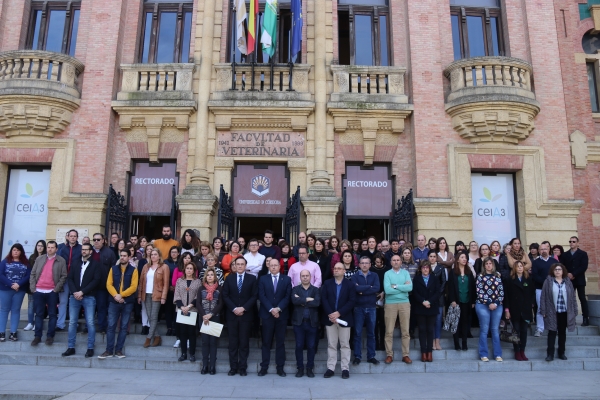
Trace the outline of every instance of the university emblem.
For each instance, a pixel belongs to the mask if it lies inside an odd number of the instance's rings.
[[[252,192],[259,197],[261,197],[269,193],[270,182],[269,178],[263,175],[258,175],[253,178],[251,182]]]

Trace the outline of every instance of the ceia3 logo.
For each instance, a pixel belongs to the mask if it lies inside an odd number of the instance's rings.
[[[505,208],[491,207],[483,207],[477,209],[477,215],[483,217],[501,218],[507,216],[507,212]],[[495,202],[502,197],[502,194],[497,194],[493,196],[491,191],[485,186],[483,189],[484,198],[480,198],[479,201],[485,203],[491,203]]]
[[[22,202],[17,202],[16,207],[17,213],[22,214],[41,214],[46,212],[46,205],[43,203],[38,203],[32,200],[33,198],[37,197],[42,194],[45,190],[38,190],[34,192],[33,186],[29,183],[26,183],[25,188],[25,193],[20,195],[21,198],[30,199],[29,201],[25,200]]]
[[[254,177],[251,182],[252,193],[260,197],[261,197],[269,193],[270,182],[269,178],[261,174]]]

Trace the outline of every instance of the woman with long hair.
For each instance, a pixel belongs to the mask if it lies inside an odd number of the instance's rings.
[[[448,279],[448,300],[450,303],[450,307],[460,306],[460,314],[457,331],[453,335],[455,350],[459,350],[468,351],[467,339],[469,335],[470,321],[470,315],[475,305],[476,297],[475,279],[472,274],[468,262],[468,255],[464,252],[460,252],[456,257],[455,265]],[[459,338],[462,339],[462,349],[459,343]]]
[[[491,242],[490,247],[490,252],[489,256],[495,259],[498,263],[500,262],[501,250],[501,245],[499,241],[495,240]]]
[[[552,257],[554,257],[559,263],[561,258],[564,253],[564,249],[563,246],[556,244],[557,245],[553,245],[551,249],[552,251]]]
[[[480,323],[479,346],[479,356],[481,361],[488,362],[488,351],[487,336],[489,331],[491,330],[493,349],[493,355],[496,361],[502,362],[502,349],[499,334],[499,326],[502,315],[502,307],[504,299],[504,287],[501,279],[497,273],[494,261],[490,256],[483,261],[483,270],[478,276],[476,282],[477,299],[475,309]]]
[[[171,285],[173,275],[178,266],[179,258],[180,254],[178,246],[172,246],[169,251],[169,256],[164,262],[168,265],[169,269],[169,290],[166,301],[165,308],[165,318],[167,327],[167,331],[166,336],[174,336],[174,326],[176,317],[175,308],[173,302],[175,291],[175,285]]]
[[[314,253],[314,248],[317,237],[313,234],[311,233],[307,235],[307,244],[309,252],[309,255]]]
[[[329,238],[327,249],[328,253],[333,254],[340,252],[340,250],[339,245],[340,241],[337,236],[334,235]]]
[[[19,243],[15,243],[11,247],[7,255],[0,263],[0,343],[6,340],[5,335],[9,312],[11,316],[9,340],[15,342],[19,339],[17,331],[20,318],[20,311],[29,282],[31,271],[23,246]]]
[[[477,242],[472,240],[469,244],[468,252],[469,262],[470,265],[473,269],[476,260],[479,258],[479,246]]]
[[[402,262],[401,269],[404,269],[408,271],[411,279],[413,279],[418,269],[418,265],[414,262],[412,250],[405,246],[402,250],[401,255]]]
[[[199,279],[202,281],[204,277],[207,270],[212,269],[214,270],[216,275],[217,281],[220,286],[224,284],[225,277],[224,272],[221,267],[216,266],[216,256],[213,254],[209,254],[207,257],[207,266],[199,272]],[[232,264],[236,261],[233,259]]]
[[[341,253],[346,250],[350,250],[353,252],[355,265],[358,267],[359,263],[359,256],[360,252],[357,254],[353,249],[353,245],[349,241],[344,239],[340,243],[339,252],[335,254],[332,254],[329,262],[331,273],[332,275],[333,267],[334,265],[341,261]],[[359,240],[357,245],[360,245]]]
[[[444,267],[448,269],[452,268],[454,264],[454,257],[453,253],[449,251],[446,239],[443,237],[439,237],[437,240],[435,249],[437,256],[436,262]]]
[[[200,240],[196,234],[193,229],[186,229],[183,234],[180,241],[181,247],[181,253],[190,252],[194,256],[199,253],[200,249]]]
[[[224,242],[223,238],[217,237],[216,236],[213,240],[212,244],[213,248],[213,253],[217,258],[217,265],[220,266],[223,259],[226,254],[227,254],[224,248]]]
[[[197,269],[200,270],[206,267],[206,257],[209,253],[214,254],[212,245],[207,241],[202,241],[200,244],[200,251],[199,253],[195,255],[195,262],[196,260]]]
[[[432,362],[432,355],[434,336],[434,332],[436,320],[439,310],[440,282],[431,273],[431,264],[428,260],[424,260],[420,265],[413,281],[413,286],[414,308],[410,311],[416,314],[419,330],[419,340],[421,351],[421,362]]]
[[[345,270],[344,277],[346,279],[351,279],[352,276],[356,273],[357,269],[354,263],[354,258],[352,252],[349,250],[345,250],[341,255],[341,261],[340,261],[343,265]]]
[[[173,301],[177,308],[184,315],[189,315],[190,312],[196,312],[196,300],[198,292],[201,286],[201,281],[197,279],[197,274],[196,265],[192,262],[185,265],[184,276],[178,279],[175,286],[174,300]],[[196,325],[190,325],[181,323],[177,323],[177,328],[181,345],[181,355],[177,361],[181,361],[187,360],[189,351],[189,358],[190,362],[195,362],[196,336]]]
[[[512,269],[515,261],[520,261],[523,263],[526,270],[530,272],[532,265],[531,261],[529,258],[523,247],[521,246],[521,242],[519,238],[513,238],[509,243],[510,247],[510,251],[506,254],[509,267]]]
[[[28,324],[23,330],[27,331],[31,331],[35,329],[35,318],[34,297],[30,290],[29,285],[28,284],[26,290],[28,301]],[[40,256],[46,254],[46,244],[45,240],[38,240],[34,249],[34,252],[30,255],[28,267],[30,271],[34,264],[36,259]]]
[[[162,341],[160,336],[156,334],[160,305],[165,304],[170,284],[169,279],[170,275],[169,268],[163,261],[159,250],[155,248],[151,251],[150,262],[144,266],[139,282],[138,293],[138,304],[144,302],[146,310],[148,315],[150,327],[143,346],[146,348],[150,346],[160,346]]]
[[[220,313],[223,307],[222,286],[217,280],[215,270],[208,268],[202,281],[202,285],[198,292],[196,304],[199,312],[198,315],[201,324],[208,325],[212,322],[220,322]],[[201,371],[203,375],[209,373],[212,375],[216,375],[216,362],[218,338],[213,336],[201,333],[202,343],[202,347],[203,367]]]
[[[241,250],[241,245],[237,241],[233,241],[230,246],[229,252],[222,258],[222,261],[220,266],[224,273],[226,278],[229,274],[231,270],[231,264],[238,258],[243,257]]]
[[[329,278],[329,274],[330,266],[329,267],[330,254],[327,250],[323,239],[317,238],[315,242],[314,251],[313,253],[309,255],[309,260],[314,262],[318,264],[320,268],[322,276],[322,282]]]
[[[433,350],[442,350],[441,343],[440,344],[444,304],[445,292],[448,272],[445,266],[438,262],[439,254],[436,250],[430,250],[428,254],[428,261],[430,265],[430,272],[432,276],[439,281],[439,298],[438,302],[439,312],[436,317],[434,333],[434,337]]]
[[[535,302],[535,286],[531,277],[521,261],[516,261],[513,266],[509,278],[504,281],[505,289],[504,311],[506,320],[510,320],[514,328],[520,334],[520,344],[513,343],[513,345],[516,361],[529,361],[524,352],[526,348],[529,324],[533,317],[533,306]]]
[[[146,236],[140,236],[138,240],[137,248],[136,250],[138,254],[137,257],[139,261],[140,259],[145,258],[146,252],[146,246],[148,245],[148,241]]]

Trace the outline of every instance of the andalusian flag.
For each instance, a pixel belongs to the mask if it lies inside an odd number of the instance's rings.
[[[236,22],[237,28],[236,37],[237,35],[236,41],[237,47],[242,54],[247,54],[247,46],[245,33],[244,28],[244,22],[247,18],[247,13],[246,9],[245,0],[236,0]]]
[[[248,54],[250,54],[254,51],[256,42],[256,21],[257,13],[259,8],[258,4],[258,0],[250,0],[250,8],[248,24]]]
[[[270,57],[274,56],[276,45],[276,38],[277,16],[277,0],[266,0],[264,17],[263,20],[263,28],[261,38],[262,48],[263,52],[267,53]]]

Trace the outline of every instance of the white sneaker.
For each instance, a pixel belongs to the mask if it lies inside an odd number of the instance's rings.
[[[22,330],[26,331],[30,331],[35,329],[34,325],[31,324],[31,323],[27,323],[29,324]]]
[[[176,341],[173,346],[175,348],[179,348],[180,346],[180,340],[176,340]]]
[[[494,359],[498,362],[503,362],[503,361],[502,357],[499,357],[499,356]]]
[[[536,330],[534,334],[534,337],[540,337],[542,334],[543,333],[539,330]]]
[[[481,357],[481,361],[486,362],[490,361],[489,360],[488,357]]]

